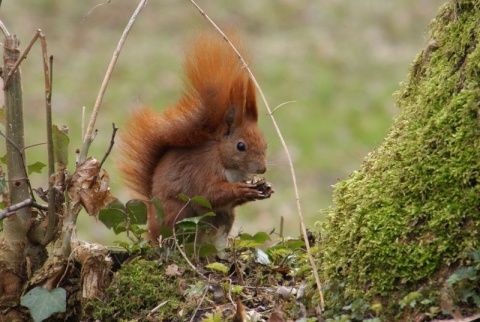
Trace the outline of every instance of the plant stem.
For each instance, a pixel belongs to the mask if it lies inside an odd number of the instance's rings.
[[[25,172],[24,153],[24,136],[23,105],[21,79],[21,74],[18,69],[13,73],[10,72],[19,58],[20,52],[18,48],[19,42],[15,35],[6,38],[4,48],[4,75],[10,75],[10,85],[4,88],[6,115],[7,158],[7,172],[12,204],[20,203],[30,198],[28,179]],[[25,240],[31,221],[31,213],[29,207],[18,210],[18,215],[5,222],[5,236],[8,240],[11,236],[15,240]]]
[[[103,81],[95,103],[93,109],[86,132],[83,138],[83,143],[80,155],[78,164],[82,163],[86,160],[88,153],[89,148],[93,140],[93,133],[95,124],[106,89],[112,73],[121,51],[128,35],[137,17],[143,8],[145,7],[148,0],[141,0],[126,27],[120,39],[114,52]]]

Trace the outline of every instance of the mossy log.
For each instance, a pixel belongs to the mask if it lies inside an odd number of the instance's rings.
[[[467,265],[472,251],[480,249],[480,48],[479,44],[480,22],[480,1],[458,1],[446,2],[430,25],[430,39],[427,46],[416,58],[406,80],[397,94],[397,104],[401,111],[381,145],[367,156],[360,170],[354,172],[346,179],[335,184],[334,205],[330,210],[328,222],[323,225],[319,251],[320,271],[327,286],[327,296],[330,300],[330,309],[335,310],[335,305],[344,308],[360,298],[372,315],[377,315],[372,308],[388,307],[390,318],[405,319],[405,303],[399,303],[409,294],[416,291],[422,304],[408,306],[419,315],[425,310],[436,307],[440,315],[455,309],[455,302],[449,309],[445,303],[445,279],[460,266]]]

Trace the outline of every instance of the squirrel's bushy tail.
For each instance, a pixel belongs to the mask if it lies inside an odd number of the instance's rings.
[[[171,147],[184,147],[195,146],[215,137],[222,125],[227,110],[236,102],[245,103],[245,95],[255,95],[249,76],[235,53],[221,36],[207,32],[199,33],[185,53],[184,70],[184,94],[177,104],[169,108],[163,113],[159,113],[147,108],[141,108],[134,111],[129,118],[125,128],[120,131],[120,140],[119,149],[121,157],[117,160],[117,165],[127,185],[140,197],[151,199],[152,179],[156,166],[164,153]],[[235,36],[228,36],[233,38],[237,49],[239,44]]]

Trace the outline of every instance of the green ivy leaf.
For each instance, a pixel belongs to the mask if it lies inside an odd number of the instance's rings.
[[[191,198],[191,201],[203,207],[210,209],[212,209],[212,207],[210,203],[206,198],[200,196],[196,196]]]
[[[415,308],[417,302],[421,297],[422,296],[420,292],[415,291],[408,294],[399,302],[402,309],[408,306],[411,308]]]
[[[0,162],[6,165],[7,163],[7,155],[5,154],[4,156],[0,157]]]
[[[132,225],[136,224],[141,225],[145,225],[147,222],[147,210],[146,206],[144,202],[139,200],[129,200],[126,205],[127,213],[129,214],[130,218],[130,224]]]
[[[474,263],[480,263],[480,250],[474,250],[471,252],[471,256],[472,258]]]
[[[201,196],[195,196],[191,198],[183,194],[179,194],[178,197],[181,201],[186,202],[193,202],[203,207],[210,209],[212,209],[212,207],[209,201],[205,198]]]
[[[212,244],[202,244],[199,249],[198,252],[198,253],[201,258],[205,258],[208,256],[213,254],[217,254],[218,252],[217,248]]]
[[[267,265],[271,264],[271,262],[268,255],[260,249],[256,248],[255,250],[254,248],[255,261],[260,264],[263,265]]]
[[[41,173],[42,169],[47,166],[44,163],[40,162],[34,162],[36,163],[27,166],[28,172],[27,170],[28,174],[29,175],[33,173]]]
[[[253,238],[253,236],[247,233],[242,233],[242,235],[241,233],[239,237],[240,239],[241,240],[252,240]]]
[[[119,200],[115,200],[109,204],[106,208],[100,210],[98,219],[109,229],[113,229],[116,234],[118,234],[116,231],[117,227],[121,224],[125,225],[125,221],[126,219],[125,215],[126,211],[125,207]]]
[[[121,222],[117,225],[113,227],[113,232],[117,235],[121,233],[126,232],[127,228],[126,230],[126,224],[124,220],[123,222]]]
[[[267,233],[263,232],[258,232],[253,236],[247,233],[244,233],[240,235],[238,240],[235,240],[236,246],[242,248],[253,248],[255,247],[262,246],[267,240],[271,240]]]
[[[263,232],[257,232],[253,237],[252,239],[258,243],[260,243],[262,245],[267,241],[271,240],[270,236],[267,233]]]
[[[21,301],[21,305],[27,307],[29,310],[31,315],[35,322],[44,320],[48,318],[53,314],[57,312],[66,312],[66,293],[65,289],[61,288],[56,288],[50,291],[40,286],[37,286],[28,292],[24,295]]]
[[[189,223],[193,223],[196,225],[204,218],[208,217],[212,217],[216,216],[216,214],[212,212],[209,212],[205,214],[200,216],[194,217],[185,218],[178,222],[179,223],[185,223],[185,222]]]
[[[290,239],[285,242],[285,246],[289,249],[294,250],[299,249],[305,247],[305,243],[303,240],[295,239]]]
[[[466,280],[475,281],[477,278],[478,269],[476,267],[472,267],[468,266],[470,267],[462,267],[460,268],[453,274],[447,279],[447,284],[452,285],[458,282],[458,281],[462,281]]]
[[[54,155],[55,161],[63,164],[66,165],[68,164],[68,147],[70,140],[67,134],[66,134],[56,125],[52,125],[52,132],[54,151]]]
[[[228,272],[228,268],[223,264],[218,262],[214,262],[206,266],[206,268],[207,268],[218,271],[224,274],[227,274]]]
[[[163,223],[164,219],[164,209],[160,201],[157,197],[154,197],[151,201],[154,207],[156,212],[156,216],[157,220],[160,224]]]

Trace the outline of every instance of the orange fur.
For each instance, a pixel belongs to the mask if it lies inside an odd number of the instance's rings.
[[[242,182],[252,174],[264,173],[266,169],[266,144],[262,135],[257,126],[258,113],[253,83],[234,52],[223,39],[216,35],[204,32],[199,34],[187,52],[184,64],[185,74],[185,87],[184,94],[177,104],[161,113],[145,108],[139,109],[133,112],[125,129],[120,135],[121,144],[119,149],[122,157],[117,163],[127,185],[141,198],[149,200],[156,195],[162,202],[165,210],[164,225],[171,227],[182,218],[200,215],[208,210],[193,204],[187,205],[177,198],[180,193],[190,196],[203,196],[209,200],[217,215],[212,221],[213,226],[218,228],[223,227],[222,234],[228,233],[234,220],[234,207],[245,202],[269,197],[256,186]],[[155,239],[159,236],[159,225],[151,211],[149,217],[150,238]],[[240,151],[239,146],[240,142],[246,147],[246,151]]]

